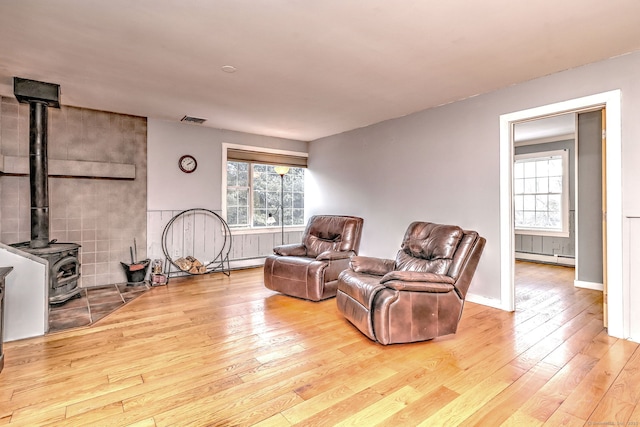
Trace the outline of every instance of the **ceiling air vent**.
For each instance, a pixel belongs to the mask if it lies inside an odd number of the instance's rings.
[[[185,115],[181,120],[183,122],[188,122],[192,123],[201,124],[205,122],[206,120],[207,119],[193,117]]]

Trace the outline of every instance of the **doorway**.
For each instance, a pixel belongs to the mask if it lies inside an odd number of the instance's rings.
[[[515,228],[514,244],[516,260],[570,267],[574,274],[567,286],[604,291],[603,268],[605,250],[603,235],[603,168],[603,108],[586,111],[572,112],[550,117],[515,123],[513,127],[514,159],[513,187]],[[516,267],[516,288],[520,285]],[[520,302],[517,288],[516,305]]]
[[[515,123],[513,129],[514,159],[514,171],[513,175],[515,232],[514,241],[515,256],[517,260],[569,266],[575,266],[576,248],[576,202],[577,160],[576,113],[572,112],[550,117]]]
[[[623,283],[622,264],[622,232],[621,145],[620,91],[617,90],[507,114],[500,116],[500,217],[501,237],[500,241],[501,271],[501,303],[503,308],[510,311],[515,310],[515,280],[513,190],[513,128],[515,123],[544,117],[548,117],[569,112],[599,109],[605,108],[607,128],[606,165],[606,187],[604,204],[607,212],[606,235],[607,256],[604,267],[605,275],[604,280],[609,284],[608,293],[606,297],[609,308],[609,335],[622,338],[628,335],[624,325],[628,325],[629,311],[624,304],[623,296],[628,285]]]

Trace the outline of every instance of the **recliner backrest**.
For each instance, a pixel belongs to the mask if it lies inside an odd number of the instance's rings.
[[[426,222],[413,222],[408,228],[402,241],[401,248],[396,257],[396,270],[405,271],[427,272],[439,274],[448,274],[458,247],[464,235],[464,231],[459,226],[437,224]]]
[[[353,251],[357,254],[360,242],[363,219],[357,217],[347,216],[317,215],[310,218],[302,237],[302,242],[306,249],[308,257],[315,257],[321,253],[328,250],[341,251]]]

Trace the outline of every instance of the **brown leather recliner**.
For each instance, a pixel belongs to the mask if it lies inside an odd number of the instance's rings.
[[[318,215],[310,218],[303,234],[301,243],[291,244],[278,246],[273,249],[274,254],[266,258],[264,266],[264,283],[267,288],[287,295],[314,301],[318,301],[336,296],[338,275],[349,266],[349,261],[352,256],[357,255],[360,243],[363,223],[363,218],[349,216]]]
[[[455,333],[461,316],[466,294],[482,253],[486,241],[474,231],[467,231],[452,225],[443,225],[426,222],[414,222],[408,227],[395,260],[358,256],[351,258],[350,268],[339,274],[337,300],[338,310],[367,337],[382,344],[404,343],[429,340],[439,336]]]

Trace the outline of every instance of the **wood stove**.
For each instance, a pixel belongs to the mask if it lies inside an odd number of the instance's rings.
[[[77,285],[80,277],[79,245],[74,243],[64,243],[50,242],[47,247],[35,249],[28,247],[28,242],[11,245],[41,258],[48,260],[49,264],[49,287],[48,298],[50,304],[58,304],[63,303],[80,293],[82,289]]]
[[[57,243],[49,240],[48,171],[47,150],[47,127],[48,107],[60,108],[59,99],[59,85],[14,77],[14,94],[19,102],[30,104],[29,158],[31,210],[31,241],[11,245],[49,261],[49,304],[57,304],[65,302],[82,291],[77,284],[80,276],[80,265],[78,253],[80,245],[73,243]]]

